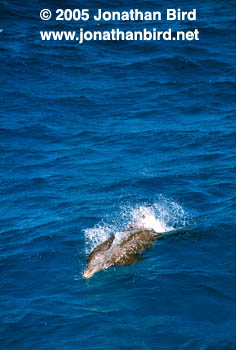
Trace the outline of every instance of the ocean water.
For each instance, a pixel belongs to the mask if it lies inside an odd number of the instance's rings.
[[[80,1],[32,1],[0,0],[0,50],[1,54],[0,135],[1,166],[0,179],[0,265],[1,277],[0,300],[0,350],[79,350],[151,349],[236,350],[235,257],[236,252],[235,211],[236,207],[235,52],[235,0],[160,2],[149,0],[132,2],[121,0],[111,3],[106,0],[92,0],[86,5]],[[74,42],[44,42],[40,40],[39,30],[75,29],[76,23],[58,24],[54,21],[42,22],[38,13],[43,9],[89,7],[93,12],[98,8],[122,10],[130,8],[149,9],[181,8],[185,10],[197,8],[198,18],[196,23],[175,23],[176,29],[200,29],[200,41],[184,42],[89,42],[80,46]],[[139,220],[147,204],[152,204],[152,211],[146,224],[175,231],[143,254],[144,260],[128,267],[114,267],[98,273],[88,280],[81,278],[88,255],[92,248],[113,233],[117,234],[131,222]],[[124,23],[122,29],[142,27],[142,23]],[[106,23],[103,28],[110,28],[112,24]]]

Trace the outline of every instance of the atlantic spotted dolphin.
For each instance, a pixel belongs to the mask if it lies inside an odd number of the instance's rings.
[[[107,269],[112,266],[117,265],[131,265],[142,259],[136,256],[140,254],[146,249],[151,248],[154,242],[160,236],[164,233],[156,233],[155,231],[146,229],[138,230],[133,230],[129,229],[130,232],[119,242],[117,244],[113,244],[115,240],[115,235],[113,235],[108,239],[102,243],[97,246],[89,255],[87,260],[87,264],[82,277],[89,278],[99,271]]]

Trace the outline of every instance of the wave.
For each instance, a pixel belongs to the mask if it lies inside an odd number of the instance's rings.
[[[91,228],[84,229],[85,241],[85,250],[87,255],[99,244],[103,242],[110,237],[110,235],[115,234],[115,241],[116,243],[123,239],[128,234],[127,227],[133,227],[136,229],[149,229],[159,233],[170,232],[170,231],[183,228],[190,223],[190,215],[185,211],[181,205],[171,199],[167,198],[160,194],[155,201],[150,205],[149,203],[145,203],[134,205],[121,205],[119,213],[116,217],[111,217],[103,220]]]

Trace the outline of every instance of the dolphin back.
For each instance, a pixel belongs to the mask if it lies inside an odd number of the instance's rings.
[[[153,244],[159,235],[159,234],[153,232],[149,230],[143,229],[145,230],[140,230],[130,234],[120,243],[114,248],[110,255],[109,260],[110,265],[131,265],[141,259],[136,256],[140,254],[145,250],[152,247]]]

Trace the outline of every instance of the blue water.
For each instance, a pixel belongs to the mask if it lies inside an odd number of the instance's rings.
[[[180,29],[200,29],[200,41],[184,42],[90,42],[80,46],[72,42],[41,42],[38,31],[45,29],[77,29],[77,23],[59,24],[40,21],[39,12],[42,8],[84,8],[84,3],[77,1],[30,1],[2,0],[0,4],[1,97],[0,102],[1,197],[0,206],[0,265],[1,277],[0,300],[0,350],[46,350],[50,349],[63,350],[163,349],[236,350],[235,257],[236,252],[235,219],[236,200],[235,61],[235,1],[209,0],[171,2],[137,1],[133,3],[122,0],[112,4],[105,0],[93,0],[85,7],[123,10],[129,8],[153,9],[178,8],[187,9],[198,8],[198,22],[174,24]],[[94,243],[93,239],[102,240],[104,227],[121,227],[133,209],[149,203],[159,207],[166,206],[168,223],[178,229],[178,233],[157,242],[152,249],[145,252],[143,261],[128,267],[114,267],[98,273],[88,280],[82,278],[88,252]],[[137,23],[123,23],[122,28],[136,28]]]

